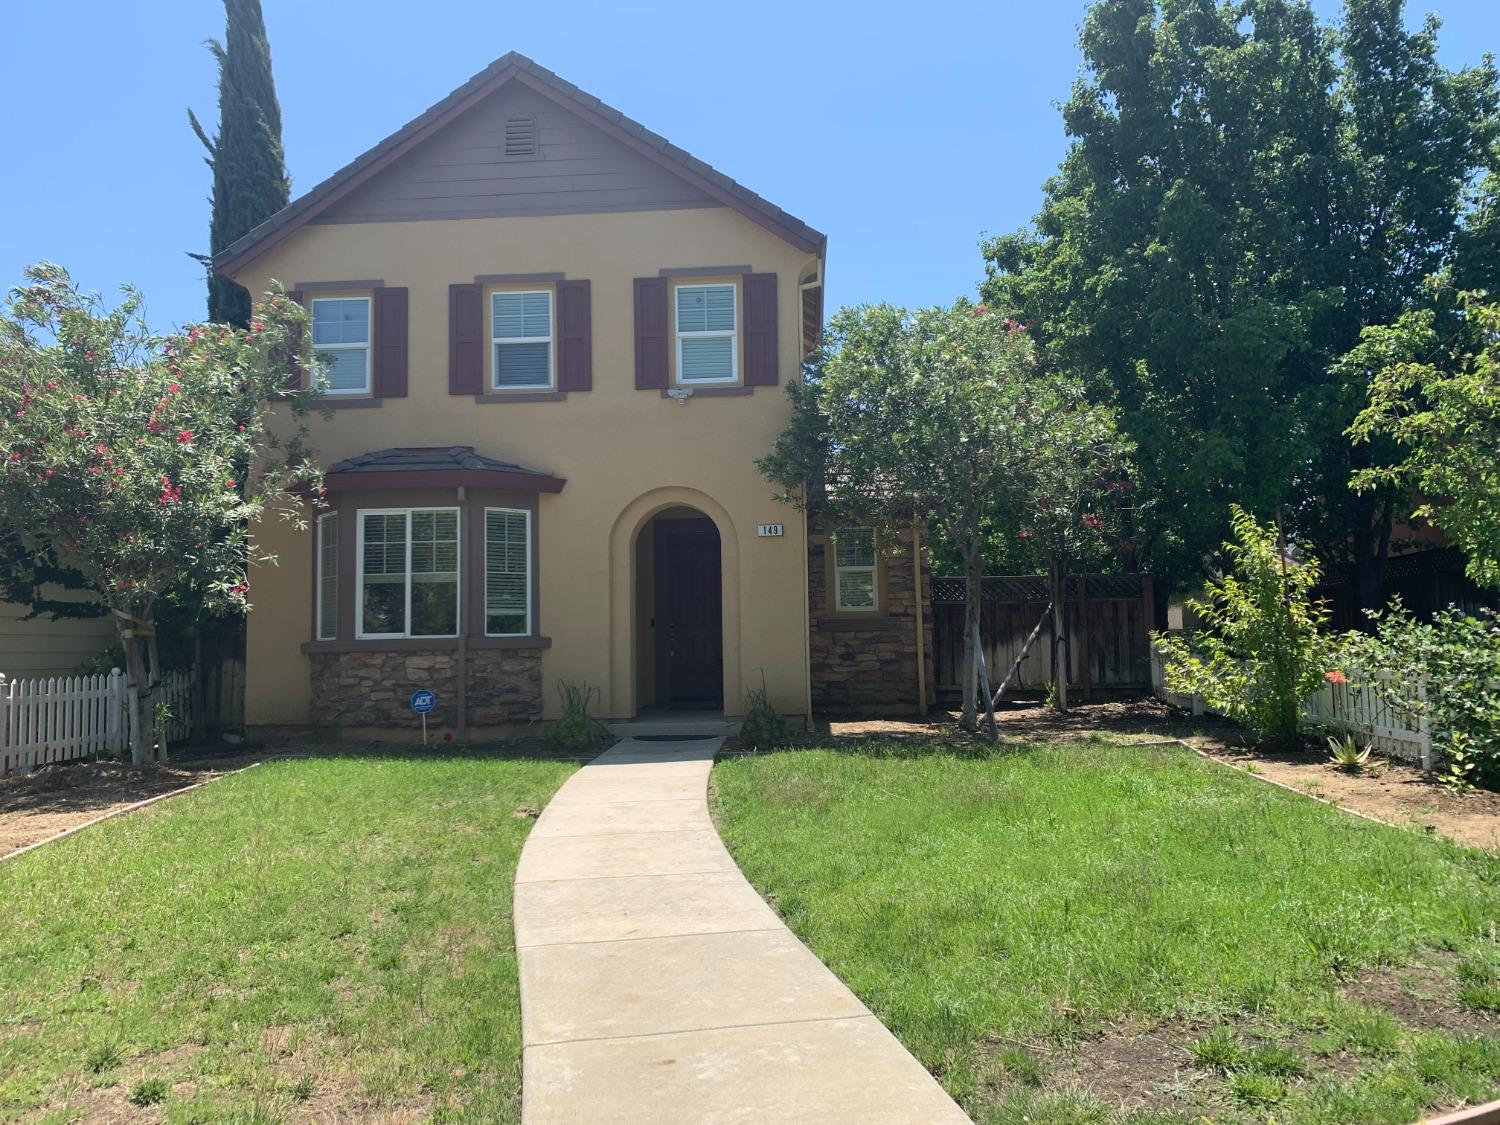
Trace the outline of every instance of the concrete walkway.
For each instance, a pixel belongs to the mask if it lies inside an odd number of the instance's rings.
[[[722,738],[673,743],[625,739],[568,780],[545,809],[523,849],[516,877],[515,920],[520,967],[524,1050],[523,1122],[527,1125],[630,1123],[895,1123],[964,1125],[969,1120],[926,1071],[843,984],[791,934],[740,873],[713,829],[707,806],[707,779]]]

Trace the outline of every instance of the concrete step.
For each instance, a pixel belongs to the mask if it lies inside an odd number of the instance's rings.
[[[604,724],[611,733],[621,738],[662,736],[679,737],[730,737],[738,734],[743,726],[740,720],[732,720],[719,716],[686,713],[678,715],[670,714],[625,720],[610,721]]]

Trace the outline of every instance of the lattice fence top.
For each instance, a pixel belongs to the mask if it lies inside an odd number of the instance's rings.
[[[988,603],[1023,602],[1046,602],[1049,597],[1049,579],[1042,575],[1024,576],[986,576],[983,580],[983,600]],[[1138,575],[1084,575],[1087,597],[1092,600],[1136,600],[1142,595],[1142,576]],[[967,580],[961,577],[933,577],[932,582],[932,600],[934,604],[962,604],[965,599]],[[1078,576],[1068,576],[1064,583],[1065,596],[1069,601],[1078,599]]]

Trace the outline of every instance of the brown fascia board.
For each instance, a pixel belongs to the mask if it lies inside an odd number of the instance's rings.
[[[362,491],[468,487],[530,493],[559,493],[567,482],[564,478],[530,473],[516,473],[479,469],[450,469],[446,470],[380,471],[360,471],[325,474],[323,485],[327,491]]]
[[[827,237],[593,96],[514,51],[505,56],[222,251],[213,262],[215,273],[232,278],[237,272],[511,80],[517,80],[599,128],[792,245],[824,258]]]

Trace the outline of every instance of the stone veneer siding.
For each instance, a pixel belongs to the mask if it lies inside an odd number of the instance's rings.
[[[419,650],[363,650],[312,654],[312,704],[315,725],[339,727],[409,727],[418,720],[409,707],[412,693],[422,687],[436,692],[437,704],[428,717],[429,727],[456,726],[458,696],[458,655],[456,651]],[[467,652],[466,719],[470,728],[535,721],[542,717],[541,648],[471,649]]]
[[[861,629],[862,618],[835,613],[828,595],[827,552],[832,548],[824,542],[813,542],[809,548],[810,669],[812,705],[815,713],[839,715],[915,714],[919,707],[912,547],[907,536],[895,554],[886,554],[883,559],[885,583],[879,594],[883,616],[867,620],[868,626]],[[924,563],[922,576],[925,671],[929,707],[934,702],[930,590],[930,572]]]

